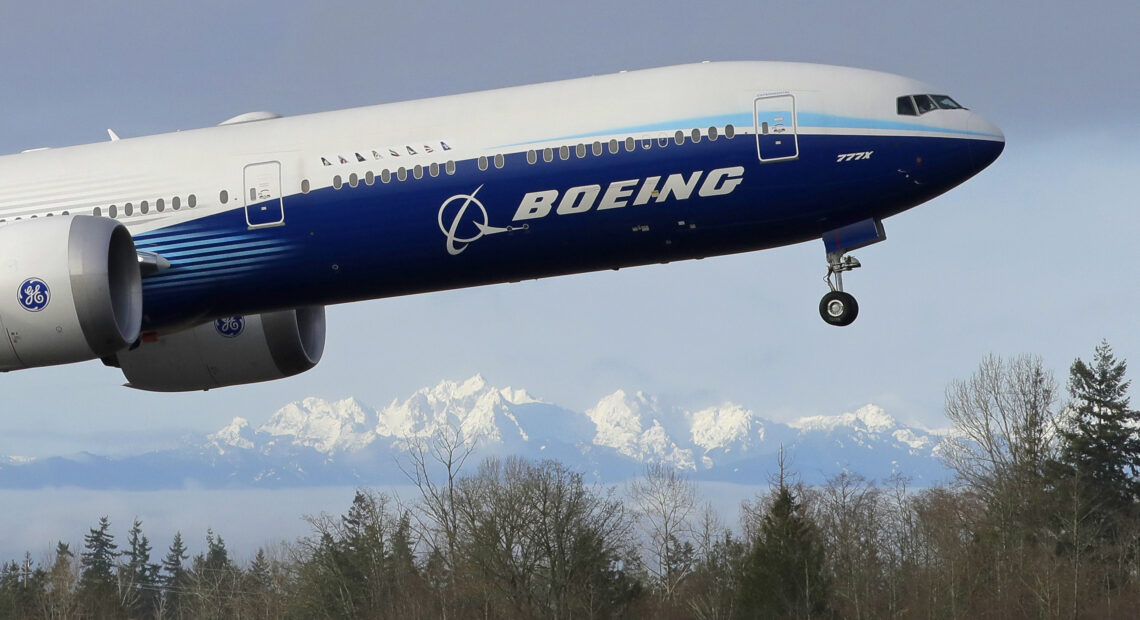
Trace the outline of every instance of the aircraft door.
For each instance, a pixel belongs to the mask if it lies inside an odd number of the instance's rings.
[[[279,162],[274,161],[247,165],[244,170],[244,195],[247,224],[251,228],[255,228],[284,225],[284,217],[281,187],[281,166]]]
[[[789,93],[758,95],[754,102],[754,114],[758,156],[762,163],[793,160],[799,157],[795,97]]]

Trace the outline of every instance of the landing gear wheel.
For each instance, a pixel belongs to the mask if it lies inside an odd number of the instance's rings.
[[[823,296],[819,306],[820,314],[824,321],[834,326],[847,326],[854,322],[858,314],[858,305],[854,297],[846,292],[838,291],[831,291]]]

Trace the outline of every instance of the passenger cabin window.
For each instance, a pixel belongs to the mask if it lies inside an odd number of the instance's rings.
[[[917,116],[917,112],[914,105],[913,101],[910,96],[902,96],[897,98],[897,113],[900,115]]]

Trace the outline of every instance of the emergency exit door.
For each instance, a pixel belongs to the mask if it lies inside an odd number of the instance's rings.
[[[799,157],[795,97],[789,93],[780,93],[757,96],[754,103],[755,128],[758,156],[762,163],[793,160]]]
[[[283,203],[281,189],[281,164],[275,161],[252,164],[245,167],[244,175],[245,183],[245,207],[247,223],[250,228],[284,225]]]

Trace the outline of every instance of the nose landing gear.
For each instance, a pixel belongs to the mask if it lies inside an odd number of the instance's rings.
[[[885,240],[886,236],[880,219],[873,218],[854,223],[835,230],[828,231],[821,236],[825,246],[828,269],[825,279],[830,290],[822,299],[819,305],[820,314],[824,321],[831,325],[846,326],[854,322],[858,315],[859,309],[858,304],[853,296],[843,290],[842,273],[862,267],[860,262],[854,257],[845,253]]]
[[[854,296],[843,291],[842,273],[861,267],[860,263],[854,256],[842,256],[842,253],[828,253],[828,272],[824,279],[831,290],[823,296],[819,306],[820,314],[824,321],[834,326],[848,326],[858,317],[858,304]],[[834,283],[832,278],[834,274]]]

